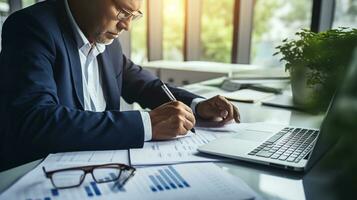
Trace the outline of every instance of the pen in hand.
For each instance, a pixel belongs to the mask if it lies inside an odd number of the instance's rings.
[[[161,87],[164,91],[171,101],[176,101],[176,98],[174,96],[163,81],[161,81],[161,85],[162,83]],[[193,129],[192,127],[191,132],[196,133],[194,127]]]

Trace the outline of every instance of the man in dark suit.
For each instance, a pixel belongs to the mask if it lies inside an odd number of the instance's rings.
[[[4,22],[2,34],[2,49],[0,57],[0,132],[1,142],[0,157],[2,169],[42,157],[52,152],[87,150],[99,150],[137,148],[143,146],[144,141],[166,139],[185,134],[195,125],[195,116],[208,120],[220,118],[222,124],[234,119],[239,123],[239,114],[237,109],[223,97],[217,96],[207,100],[186,91],[171,86],[170,89],[178,100],[171,102],[162,90],[160,80],[128,59],[123,53],[117,38],[120,33],[129,29],[131,21],[139,18],[141,14],[139,10],[142,0],[48,0],[14,13]],[[151,112],[129,111],[123,112],[119,111],[121,95],[127,102],[138,102],[142,107],[151,108]]]

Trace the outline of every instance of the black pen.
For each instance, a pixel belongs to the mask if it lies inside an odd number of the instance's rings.
[[[161,87],[167,95],[171,101],[176,101],[176,99],[169,89],[163,81],[161,81],[161,85],[162,83]],[[192,127],[191,132],[196,133],[194,127],[193,129]]]

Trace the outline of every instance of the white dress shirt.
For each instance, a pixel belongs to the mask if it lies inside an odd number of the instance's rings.
[[[105,45],[96,43],[92,45],[85,36],[79,27],[74,18],[70,10],[67,0],[65,2],[66,11],[70,20],[72,26],[75,32],[75,38],[77,42],[80,59],[82,74],[83,91],[84,103],[84,110],[97,112],[101,112],[105,111],[106,106],[106,102],[103,94],[102,83],[98,67],[98,63],[97,56],[105,51]],[[140,112],[143,124],[144,130],[144,141],[148,141],[152,139],[152,132],[151,121],[150,116],[148,112]],[[196,104],[205,99],[197,98],[192,101],[191,106],[192,110],[195,112]]]

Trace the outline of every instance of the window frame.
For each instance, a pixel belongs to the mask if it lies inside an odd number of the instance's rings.
[[[232,59],[231,63],[246,64],[250,64],[250,55],[252,35],[253,24],[254,10],[255,0],[235,0],[233,26],[233,36],[232,55]]]
[[[311,25],[310,29],[315,32],[320,32],[324,31],[329,30],[331,29],[333,24],[335,11],[335,7],[336,3],[335,0],[313,0],[312,16],[311,21]]]

